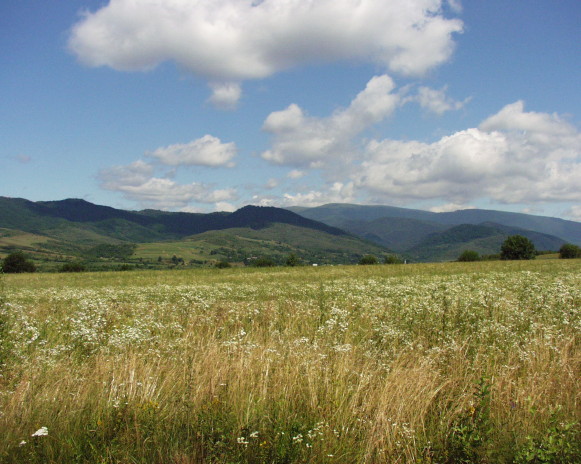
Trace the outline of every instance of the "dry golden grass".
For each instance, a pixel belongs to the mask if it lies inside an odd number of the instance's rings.
[[[581,286],[580,263],[544,263],[505,269],[497,263],[471,268],[452,265],[423,266],[394,269],[353,267],[242,272],[238,271],[134,274],[134,278],[109,274],[80,276],[34,276],[27,288],[25,277],[5,280],[3,313],[3,364],[0,388],[0,462],[117,462],[170,463],[243,462],[255,463],[518,462],[520,451],[552,434],[572,445],[579,433],[581,356],[579,350]],[[48,436],[31,437],[42,426],[48,427]]]

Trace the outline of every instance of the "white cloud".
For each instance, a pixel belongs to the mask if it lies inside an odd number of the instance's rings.
[[[415,199],[440,198],[450,202],[464,204],[474,199],[487,197],[502,203],[528,203],[570,201],[581,202],[581,189],[578,184],[581,177],[581,135],[578,130],[558,116],[541,113],[525,112],[521,101],[507,106],[486,120],[479,127],[461,131],[430,144],[389,140],[371,141],[362,155],[365,159],[354,179],[357,188],[386,198]]]
[[[241,87],[239,83],[211,83],[210,86],[213,92],[213,93],[209,100],[214,106],[224,109],[234,109],[241,97]]]
[[[552,159],[580,158],[579,143],[580,135],[578,130],[573,126],[556,114],[552,114],[533,112],[524,112],[524,101],[518,101],[504,107],[501,111],[482,122],[479,127],[485,131],[501,131],[510,133],[512,138],[519,143],[528,142],[552,152]]]
[[[351,182],[346,183],[336,182],[331,184],[328,189],[316,191],[314,190],[304,193],[289,194],[289,193],[284,194],[280,206],[299,206],[313,207],[331,203],[349,203],[355,201],[355,193],[354,184]]]
[[[154,170],[153,166],[141,160],[138,160],[128,165],[120,166],[115,166],[103,170],[99,173],[98,177],[101,183],[101,187],[107,190],[117,190],[122,186],[133,187],[143,185],[153,174]]]
[[[162,163],[169,166],[190,166],[194,165],[215,167],[222,166],[232,167],[234,165],[231,161],[236,155],[237,151],[236,146],[233,142],[227,143],[222,143],[220,139],[210,135],[206,135],[198,139],[185,144],[176,144],[159,148],[148,155],[156,158]]]
[[[462,5],[460,0],[447,0],[447,2],[452,11],[456,12],[457,13],[461,13],[463,9]]]
[[[211,186],[199,183],[181,184],[167,178],[153,177],[154,170],[152,166],[142,161],[137,161],[127,166],[115,166],[101,171],[98,176],[101,183],[101,187],[107,190],[121,192],[125,198],[136,202],[142,207],[166,210],[171,209],[186,209],[191,202],[204,203],[220,203],[238,197],[234,188],[213,190]]]
[[[429,211],[438,213],[441,212],[452,212],[460,210],[472,209],[476,208],[472,206],[467,206],[462,204],[454,203],[448,203],[442,205],[436,206],[429,208]]]
[[[471,98],[468,98],[462,101],[457,101],[451,98],[447,94],[447,88],[446,86],[438,90],[423,86],[419,87],[417,96],[411,98],[418,102],[421,107],[435,114],[440,115],[448,111],[453,111],[461,109],[465,104],[469,102]]]
[[[453,34],[463,31],[461,20],[444,18],[441,0],[320,0],[316,1],[294,0],[266,0],[258,2],[250,0],[111,0],[107,5],[94,12],[86,12],[81,20],[73,26],[68,46],[81,62],[90,66],[105,66],[124,71],[150,70],[165,61],[172,61],[211,82],[237,83],[244,80],[268,77],[279,71],[313,63],[353,60],[373,62],[393,72],[405,75],[420,75],[448,60],[454,49]],[[234,83],[234,87],[214,89],[213,101],[232,104],[240,97]]]
[[[307,174],[303,171],[299,170],[295,170],[297,169],[291,171],[287,174],[287,178],[292,179],[299,179],[305,176]]]
[[[215,210],[217,211],[232,212],[236,210],[237,208],[233,205],[227,202],[217,202],[215,205]]]
[[[253,195],[250,203],[261,206],[272,206],[276,207],[301,206],[313,207],[329,203],[344,203],[355,202],[355,190],[354,185],[351,181],[346,183],[340,182],[335,182],[316,190],[311,190],[303,192],[285,193],[282,197],[273,195]]]
[[[390,76],[383,75],[374,77],[369,81],[365,89],[357,95],[348,108],[337,111],[331,116],[326,118],[317,118],[306,115],[298,105],[292,104],[284,110],[271,113],[264,122],[263,129],[273,135],[273,144],[271,149],[261,154],[264,159],[275,164],[306,166],[313,168],[322,167],[331,160],[335,163],[352,152],[352,141],[355,136],[374,124],[382,120],[393,112],[399,103],[400,97],[392,92],[395,86]]]
[[[268,180],[265,186],[266,189],[273,189],[277,187],[278,186],[278,182],[277,179],[272,178]]]

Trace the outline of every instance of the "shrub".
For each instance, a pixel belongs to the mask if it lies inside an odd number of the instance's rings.
[[[36,267],[32,261],[28,260],[22,252],[14,252],[5,257],[2,264],[2,271],[5,273],[23,273],[34,272],[36,271]]]
[[[275,265],[274,261],[273,260],[269,258],[262,257],[257,259],[256,259],[253,264],[256,267],[274,267]]]
[[[386,264],[403,264],[404,262],[402,259],[395,255],[389,255],[385,257],[384,262]]]
[[[360,265],[373,265],[378,264],[378,260],[377,259],[374,255],[369,254],[362,257],[359,262]]]
[[[464,250],[458,258],[459,263],[460,262],[471,262],[478,261],[481,259],[479,254],[475,251],[471,250]]]
[[[59,272],[84,272],[86,269],[84,265],[80,263],[79,263],[69,262],[71,263],[66,263],[61,266],[59,270]]]
[[[514,235],[507,238],[502,245],[501,250],[501,259],[506,260],[527,260],[534,259],[536,255],[536,251],[534,245],[530,239],[520,235]]]
[[[133,244],[101,244],[93,247],[86,251],[85,255],[90,258],[109,258],[126,259],[130,257],[135,251],[137,245]]]
[[[217,262],[216,261],[215,267],[221,269],[230,268],[231,266],[231,264],[229,262],[222,260]]]
[[[578,436],[581,432],[578,422],[563,423],[559,423],[555,421],[542,437],[537,438],[527,437],[527,443],[518,453],[515,460],[515,464],[566,464],[577,462],[581,459],[581,443]]]
[[[292,253],[287,257],[286,261],[286,265],[292,267],[300,265],[300,260],[296,254],[295,253]]]
[[[572,244],[567,243],[567,244],[562,245],[559,251],[560,257],[562,259],[568,259],[581,258],[581,249],[579,246]]]

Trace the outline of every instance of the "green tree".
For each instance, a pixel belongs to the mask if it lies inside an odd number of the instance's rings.
[[[258,267],[274,267],[275,265],[274,261],[271,259],[266,257],[263,257],[256,259],[253,264],[253,266]]]
[[[215,267],[221,269],[230,268],[231,266],[231,264],[229,262],[222,260],[217,262],[216,261]]]
[[[386,264],[403,264],[404,261],[402,259],[395,255],[389,255],[385,257],[384,262]]]
[[[59,270],[59,272],[83,272],[87,269],[85,267],[82,263],[74,262],[71,262],[63,264]]]
[[[28,260],[22,252],[14,252],[5,257],[2,264],[2,271],[5,273],[19,273],[34,272],[36,271],[36,267],[32,261]]]
[[[581,249],[579,246],[572,244],[569,243],[562,245],[559,251],[560,257],[562,259],[568,259],[581,258]]]
[[[536,255],[536,251],[534,245],[531,240],[521,235],[514,235],[508,237],[501,246],[501,260],[527,260],[534,259]]]
[[[286,266],[288,266],[292,267],[300,265],[300,260],[296,254],[294,253],[290,253],[292,254],[289,254],[286,260]]]
[[[373,265],[378,264],[378,259],[373,255],[369,254],[362,257],[359,262],[360,265]]]
[[[458,258],[459,263],[460,262],[471,262],[478,261],[481,259],[479,254],[475,251],[471,250],[464,250]]]

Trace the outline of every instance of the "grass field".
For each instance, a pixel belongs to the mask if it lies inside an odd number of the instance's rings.
[[[212,269],[110,273],[4,275],[0,281],[0,463],[12,463],[568,463],[581,462],[580,399],[581,260],[538,260],[526,262],[494,262],[368,266]]]

